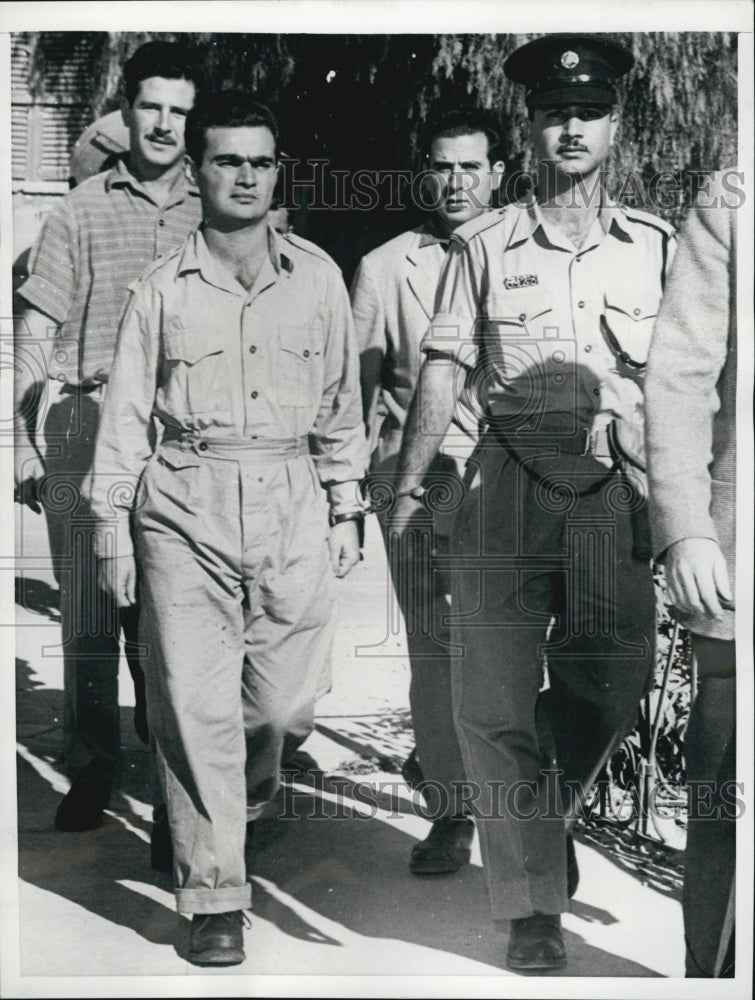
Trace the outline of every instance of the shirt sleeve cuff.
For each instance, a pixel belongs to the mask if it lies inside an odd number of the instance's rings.
[[[66,293],[38,275],[32,273],[18,290],[18,294],[22,296],[32,307],[49,316],[59,325],[63,323],[68,311],[68,305]]]
[[[355,513],[360,514],[364,512],[364,505],[359,488],[359,480],[351,480],[338,483],[330,483],[327,488],[328,498],[331,516]]]
[[[99,559],[134,556],[133,544],[129,527],[128,521],[114,519],[111,521],[101,522],[97,525],[95,533],[95,553]]]
[[[439,313],[434,316],[431,324],[421,342],[420,347],[423,352],[438,352],[446,355],[467,367],[472,368],[477,362],[477,348],[472,338],[474,321],[466,317],[455,316],[450,314]]]

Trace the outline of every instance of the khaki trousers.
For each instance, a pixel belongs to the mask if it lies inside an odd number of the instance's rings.
[[[163,444],[147,465],[136,504],[135,535],[140,568],[142,613],[140,639],[146,648],[145,669],[150,726],[155,738],[158,770],[167,808],[173,843],[177,909],[189,913],[215,913],[247,908],[252,900],[244,862],[247,792],[267,799],[277,791],[282,754],[300,743],[313,728],[315,700],[326,688],[333,636],[333,576],[327,547],[328,529],[326,501],[305,441],[236,450],[205,442]]]

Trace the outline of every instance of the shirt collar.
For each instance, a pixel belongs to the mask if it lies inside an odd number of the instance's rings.
[[[432,215],[421,228],[420,233],[419,248],[422,248],[433,245],[441,245],[444,249],[448,248],[450,241],[450,235],[444,231],[437,221],[436,217]]]
[[[117,157],[114,165],[109,171],[105,180],[105,187],[108,192],[115,187],[130,187],[151,201],[153,200],[148,192],[131,172],[128,167],[125,156]],[[198,187],[189,182],[183,170],[180,170],[177,174],[171,186],[170,196],[165,207],[183,200],[186,195],[199,197]]]
[[[534,192],[512,205],[519,210],[510,234],[507,249],[533,237],[538,229],[541,229],[546,238],[554,245],[560,245],[556,239],[551,238],[552,232],[544,218]],[[604,235],[611,235],[624,242],[633,242],[625,213],[621,206],[609,200],[599,208],[598,219]]]
[[[234,282],[230,282],[224,271],[217,264],[208,247],[201,227],[190,235],[184,247],[178,269],[178,274],[196,271],[209,283],[239,295],[240,286]],[[270,263],[277,276],[283,271],[290,273],[293,269],[294,263],[291,257],[287,254],[285,240],[268,224],[267,234]]]

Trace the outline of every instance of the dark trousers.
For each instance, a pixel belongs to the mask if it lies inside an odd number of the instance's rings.
[[[409,696],[417,755],[425,783],[425,799],[434,818],[460,812],[462,807],[459,795],[464,779],[463,764],[453,717],[451,687],[450,631],[446,620],[450,610],[450,574],[441,561],[449,556],[449,538],[434,532],[431,519],[420,510],[416,525],[399,540],[391,531],[390,522],[381,522],[396,597],[404,620],[411,673]]]
[[[452,637],[464,647],[452,664],[454,707],[466,774],[472,792],[494,921],[567,910],[565,816],[570,811],[569,789],[586,787],[607,755],[632,728],[653,667],[655,612],[653,581],[647,560],[633,558],[634,530],[643,503],[628,483],[591,457],[572,454],[535,458],[527,454],[527,469],[503,449],[484,440],[469,465],[479,467],[457,518],[454,536],[454,606],[473,610],[454,618]],[[542,692],[543,662],[547,661],[548,688]]]
[[[144,680],[139,661],[137,638],[137,608],[118,610],[97,584],[97,559],[94,547],[94,521],[82,488],[91,466],[104,389],[100,387],[90,392],[62,392],[49,408],[44,427],[46,474],[42,494],[46,515],[54,573],[59,584],[64,670],[64,764],[72,780],[112,783],[119,759],[120,731],[118,696],[118,670],[121,629],[125,640],[125,654],[139,696],[143,693]]]
[[[736,852],[735,825],[737,792],[733,784],[735,777],[736,711],[735,642],[692,635],[692,644],[699,671],[699,688],[691,711],[685,742],[689,804],[683,897],[683,907],[686,947],[686,976],[693,977],[732,976],[734,963],[733,925],[726,928],[726,914],[734,884]]]

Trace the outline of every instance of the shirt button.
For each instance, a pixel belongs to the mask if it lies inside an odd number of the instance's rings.
[[[584,300],[580,300],[578,303],[578,307],[580,308],[584,308],[585,306],[585,302]]]
[[[255,353],[257,349],[256,346],[257,345],[251,345],[249,348],[250,353]]]
[[[526,314],[523,313],[519,315],[519,320],[520,322],[524,322],[526,318]]]
[[[258,390],[257,392],[256,390],[251,392],[251,397],[252,399],[256,399],[258,396]]]
[[[162,227],[165,225],[165,220],[161,218],[160,218],[158,222],[158,225]]]
[[[200,442],[198,446],[199,450],[202,451],[206,451],[208,448],[208,444],[205,442]]]
[[[636,316],[640,315],[640,311],[642,311],[638,308],[635,308],[633,311],[634,315]]]
[[[586,353],[590,353],[592,350],[592,346],[588,344],[588,345],[585,346],[584,350]]]
[[[310,357],[310,353],[308,349],[305,349],[303,352],[303,356],[306,358]]]

